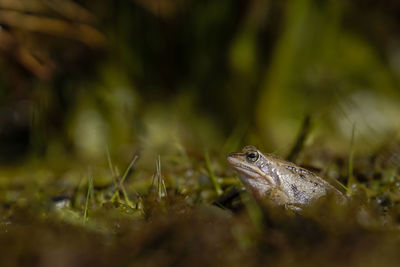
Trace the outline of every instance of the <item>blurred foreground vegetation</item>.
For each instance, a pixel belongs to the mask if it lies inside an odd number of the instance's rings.
[[[0,0],[0,266],[154,266],[255,265],[328,265],[391,266],[399,264],[400,182],[400,144],[399,140],[400,86],[400,3],[396,1],[329,1],[303,0],[279,1],[101,0]],[[299,215],[254,200],[242,187],[234,172],[225,163],[226,154],[250,144],[289,159],[318,173],[350,196],[349,206],[339,206],[328,199],[323,199]]]

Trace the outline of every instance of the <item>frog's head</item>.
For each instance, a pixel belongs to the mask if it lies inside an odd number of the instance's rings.
[[[249,181],[254,181],[258,183],[268,184],[275,185],[274,181],[270,176],[265,173],[265,166],[269,164],[267,158],[257,149],[253,146],[245,146],[241,152],[236,153],[232,153],[227,156],[227,160],[232,167],[239,172],[242,180]]]

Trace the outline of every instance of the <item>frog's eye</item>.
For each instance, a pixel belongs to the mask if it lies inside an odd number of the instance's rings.
[[[259,153],[255,151],[250,151],[246,153],[246,157],[248,161],[252,162],[256,162],[259,158]]]

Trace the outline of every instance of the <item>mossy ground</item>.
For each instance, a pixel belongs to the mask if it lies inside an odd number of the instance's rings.
[[[113,177],[109,167],[115,168],[105,156],[103,165],[87,170],[52,172],[44,173],[45,167],[32,166],[29,173],[24,170],[9,170],[9,175],[15,175],[16,179],[2,185],[1,200],[0,266],[190,266],[258,266],[263,264],[308,266],[312,265],[393,266],[400,263],[398,251],[399,244],[400,207],[398,198],[400,187],[397,176],[397,170],[392,170],[393,176],[384,179],[387,168],[378,167],[376,162],[386,156],[394,157],[395,151],[375,154],[366,166],[363,158],[354,158],[354,182],[349,189],[349,203],[341,206],[329,198],[322,199],[299,214],[265,203],[258,203],[244,190],[233,172],[216,153],[210,153],[208,165],[205,157],[182,159],[183,164],[169,165],[156,158],[154,162],[154,173],[138,169],[139,157],[128,163],[125,171]],[[347,173],[348,167],[344,164],[335,166],[339,173]],[[213,171],[219,190],[211,180],[209,168]],[[342,184],[347,182],[347,176],[340,176]],[[18,176],[26,178],[18,181]]]

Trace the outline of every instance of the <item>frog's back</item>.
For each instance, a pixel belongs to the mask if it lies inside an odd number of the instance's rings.
[[[282,178],[281,181],[281,187],[283,191],[287,194],[291,202],[299,204],[306,205],[319,198],[327,194],[332,193],[336,195],[341,199],[345,199],[344,198],[343,194],[333,186],[323,179],[315,174],[308,170],[298,166],[295,164],[282,159],[275,156],[271,154],[267,154],[267,157],[273,158],[276,164],[279,165],[279,169],[282,170],[281,173]]]

